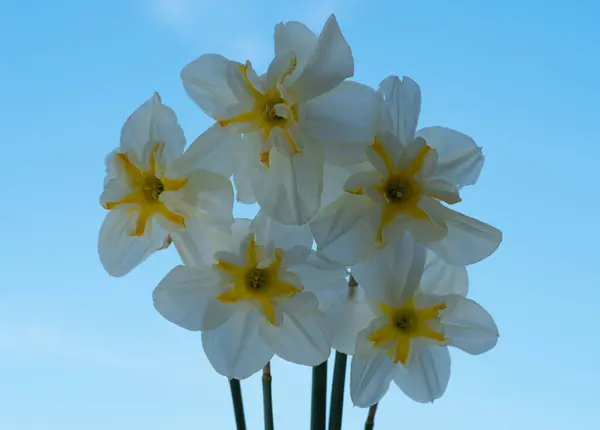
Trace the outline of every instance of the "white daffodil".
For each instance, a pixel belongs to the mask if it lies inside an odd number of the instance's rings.
[[[128,119],[122,129],[120,146],[106,158],[107,172],[100,204],[109,211],[100,230],[98,249],[101,262],[108,273],[113,276],[123,276],[156,251],[167,246],[172,238],[184,262],[188,264],[205,259],[212,246],[211,237],[221,229],[228,229],[232,223],[233,191],[230,181],[225,177],[202,168],[202,160],[190,159],[187,153],[182,155],[185,145],[185,137],[174,112],[162,103],[159,95],[155,94],[152,98],[138,108]],[[207,141],[219,140],[220,130],[210,130],[200,138]]]
[[[395,269],[397,255],[394,247],[389,247],[383,252],[377,254],[373,261],[369,260],[356,264],[352,269],[352,279],[349,283],[347,288],[343,289],[336,285],[328,295],[319,294],[319,301],[329,306],[321,306],[326,312],[332,333],[332,347],[337,350],[349,355],[353,355],[356,344],[356,337],[359,332],[366,327],[375,317],[363,290],[359,283],[363,279],[366,283],[368,289],[369,285],[386,283],[389,272]],[[427,249],[421,283],[426,286],[429,294],[446,294],[451,293],[466,296],[468,289],[468,275],[465,267],[448,265],[434,252]],[[404,247],[409,243],[404,242]]]
[[[331,259],[350,265],[370,257],[396,241],[404,230],[409,230],[416,241],[424,244],[437,253],[447,262],[454,265],[468,265],[484,259],[496,250],[502,239],[502,233],[493,227],[448,208],[442,202],[452,205],[461,201],[459,187],[475,183],[484,161],[480,148],[467,136],[456,131],[441,127],[428,127],[415,132],[420,109],[420,90],[417,84],[407,77],[402,81],[393,75],[382,82],[379,90],[384,102],[384,124],[366,153],[369,162],[367,167],[349,177],[344,186],[345,193],[321,211],[311,222],[311,229],[320,252]]]
[[[435,281],[436,276],[428,276],[425,266],[425,249],[420,245],[414,246],[414,242],[406,234],[398,243],[381,254],[390,254],[385,258],[377,257],[366,272],[355,271],[355,276],[360,279],[374,316],[366,328],[358,332],[351,367],[351,377],[350,388],[352,401],[358,406],[367,407],[381,400],[392,381],[408,396],[417,402],[432,402],[443,395],[450,378],[450,358],[448,346],[453,346],[475,355],[486,352],[496,345],[498,334],[497,328],[491,316],[475,302],[464,297],[466,286],[455,277],[456,284],[446,283],[443,292]]]
[[[235,220],[231,234],[219,241],[213,265],[181,266],[175,268],[160,282],[153,294],[155,307],[166,319],[188,330],[201,331],[204,350],[209,360],[217,372],[230,378],[244,379],[262,368],[275,354],[288,361],[300,364],[314,366],[326,360],[330,353],[331,339],[324,313],[319,310],[317,299],[311,290],[317,289],[332,276],[344,281],[345,270],[329,271],[320,269],[310,262],[313,252],[308,248],[291,244],[285,249],[271,246],[272,241],[261,243],[257,240],[268,235],[263,232],[253,233],[249,220]]]
[[[351,50],[341,32],[336,20],[332,14],[318,37],[304,25],[297,22],[280,23],[275,28],[275,57],[264,75],[258,76],[249,62],[242,64],[215,54],[204,55],[185,67],[181,73],[184,87],[189,96],[224,129],[233,134],[244,134],[244,143],[235,147],[226,139],[221,148],[197,149],[203,153],[220,154],[232,168],[239,201],[247,203],[258,202],[265,213],[278,222],[290,225],[301,225],[310,220],[319,208],[323,185],[323,160],[340,164],[358,163],[364,156],[364,149],[372,142],[380,115],[380,97],[370,87],[354,82],[342,82],[354,74],[354,62]],[[202,146],[202,142],[195,142],[192,146]]]

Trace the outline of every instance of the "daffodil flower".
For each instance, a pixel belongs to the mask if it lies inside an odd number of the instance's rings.
[[[369,324],[376,316],[370,306],[364,291],[359,282],[364,280],[368,288],[372,285],[380,285],[388,282],[389,272],[393,270],[402,270],[403,266],[397,267],[396,262],[397,255],[394,247],[390,247],[383,252],[377,254],[373,262],[369,260],[358,263],[352,267],[352,275],[355,282],[350,282],[347,288],[340,288],[337,284],[326,290],[329,294],[322,293],[318,295],[321,308],[325,310],[332,333],[332,348],[349,355],[354,355],[357,334]],[[468,291],[468,275],[465,267],[449,265],[436,254],[430,250],[425,250],[425,260],[421,283],[426,286],[429,294],[458,294],[466,296]],[[412,255],[409,249],[408,258]]]
[[[187,153],[183,154],[185,143],[185,137],[174,112],[162,103],[159,95],[155,94],[152,98],[138,108],[127,120],[122,130],[120,146],[107,157],[104,190],[100,198],[101,205],[109,211],[100,230],[98,249],[101,262],[108,273],[113,276],[124,276],[155,251],[165,248],[172,239],[184,262],[188,264],[207,258],[206,251],[212,249],[211,238],[220,230],[229,228],[232,223],[233,190],[230,182],[226,177],[202,168],[202,160],[189,160]],[[219,139],[219,130],[213,130],[204,134],[202,140],[213,141]]]
[[[311,229],[320,252],[332,259],[348,265],[367,259],[396,241],[403,231],[410,231],[416,241],[425,244],[451,265],[469,265],[484,259],[496,250],[502,239],[502,232],[489,225],[455,211],[446,206],[460,202],[459,188],[476,182],[484,161],[481,149],[467,136],[456,131],[441,127],[429,127],[416,131],[421,99],[419,86],[407,77],[402,81],[393,75],[382,82],[379,90],[383,100],[384,115],[380,131],[366,152],[368,160],[365,168],[349,177],[344,186],[345,193],[318,213],[311,222]]]
[[[317,299],[311,290],[318,289],[325,279],[333,277],[344,280],[345,270],[328,271],[318,267],[311,262],[312,251],[304,246],[288,243],[285,249],[272,246],[273,241],[261,242],[257,239],[269,239],[268,233],[252,231],[264,222],[251,225],[249,220],[236,220],[229,235],[217,241],[213,265],[180,266],[171,271],[156,288],[153,295],[156,309],[168,320],[188,330],[201,331],[204,350],[215,371],[230,378],[244,379],[262,368],[275,354],[288,361],[299,364],[314,366],[326,360],[330,353],[331,337],[324,313],[319,310]]]
[[[498,336],[497,328],[491,316],[478,304],[462,295],[467,288],[456,276],[453,283],[445,283],[443,291],[435,280],[439,277],[427,275],[429,270],[436,270],[431,266],[425,268],[426,250],[404,235],[399,242],[382,253],[368,266],[354,268],[354,274],[362,285],[373,316],[372,320],[357,335],[351,367],[350,391],[353,402],[358,406],[367,407],[381,400],[392,381],[408,396],[417,402],[432,402],[443,395],[450,378],[450,358],[448,346],[453,346],[474,355],[482,354],[495,346]]]
[[[354,62],[351,50],[341,32],[336,20],[332,14],[318,37],[303,24],[292,22],[278,24],[275,29],[275,57],[264,75],[259,77],[248,60],[244,65],[215,54],[206,54],[186,66],[181,73],[184,87],[190,97],[224,129],[233,134],[244,134],[243,144],[233,146],[229,140],[224,141],[220,147],[202,148],[196,151],[229,161],[222,163],[232,166],[238,201],[247,203],[258,202],[265,213],[276,221],[287,225],[301,225],[309,221],[319,209],[323,185],[323,166],[325,161],[341,164],[357,163],[364,158],[364,150],[372,141],[380,115],[380,99],[375,91],[360,83],[343,81],[354,74]],[[202,147],[201,143],[195,142],[192,146]]]

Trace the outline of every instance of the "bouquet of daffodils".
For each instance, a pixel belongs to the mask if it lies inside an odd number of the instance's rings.
[[[124,276],[155,252],[174,244],[183,262],[166,275],[153,292],[154,306],[165,319],[188,330],[200,331],[204,350],[215,371],[230,379],[237,429],[245,428],[239,381],[263,370],[265,429],[274,428],[269,365],[275,355],[290,362],[313,367],[312,429],[325,429],[327,361],[333,347],[336,351],[329,420],[331,430],[342,428],[342,412],[347,356],[351,356],[349,383],[351,399],[356,406],[370,408],[366,428],[372,428],[376,407],[392,383],[417,402],[431,402],[443,395],[450,378],[449,345],[475,355],[494,348],[499,332],[490,314],[469,298],[466,267],[491,255],[502,241],[501,231],[449,208],[460,201],[460,188],[476,183],[484,162],[481,150],[469,136],[445,127],[417,128],[422,95],[415,80],[389,75],[376,89],[348,79],[354,75],[354,58],[333,14],[318,36],[298,21],[276,24],[274,32],[274,58],[265,73],[257,74],[250,62],[240,63],[216,54],[204,54],[181,70],[185,92],[215,123],[188,147],[175,113],[156,94],[134,111],[123,126],[119,145],[106,159],[106,177],[100,203],[108,212],[99,234],[99,258],[110,276]],[[243,204],[258,204],[260,209],[254,219],[233,219],[234,199]]]

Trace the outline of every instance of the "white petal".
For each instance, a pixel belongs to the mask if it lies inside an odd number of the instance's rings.
[[[106,158],[106,175],[104,183],[104,190],[100,197],[100,203],[103,207],[107,202],[116,202],[122,199],[127,195],[134,191],[130,186],[127,177],[127,175],[121,172],[122,168],[119,164],[115,162],[116,151],[112,151]]]
[[[260,156],[262,140],[259,133],[250,133],[244,134],[242,138],[242,145],[237,148],[234,160],[234,182],[236,190],[236,197],[237,201],[247,204],[251,204],[256,203],[252,186],[252,178],[257,170],[261,167]]]
[[[185,214],[189,217],[194,217],[214,226],[219,226],[227,228],[233,223],[232,211],[233,209],[233,189],[230,181],[224,176],[205,170],[196,170],[187,176],[187,182],[183,189],[176,194],[170,193],[164,193],[161,197],[161,201],[164,201],[168,208],[177,212]],[[171,173],[173,177],[179,176],[176,171]],[[163,195],[169,196],[169,200],[163,200]]]
[[[394,381],[398,386],[407,396],[416,401],[423,403],[432,402],[443,395],[449,382],[451,366],[450,355],[447,347],[443,346],[434,346],[423,344],[414,340],[411,343],[411,354],[407,367],[397,366],[394,377]]]
[[[270,150],[270,169],[263,168],[254,177],[252,183],[256,200],[260,205],[262,210],[273,219],[283,224],[292,225],[302,225],[309,221],[315,214],[319,208],[322,190],[323,166],[322,154],[319,150],[307,149],[291,157],[281,154],[275,149]]]
[[[243,248],[242,242],[247,239],[250,232],[251,220],[243,218],[236,218],[229,232],[218,235],[215,250],[232,253],[236,255],[240,254],[240,250],[242,255],[235,258],[242,258],[240,264],[243,264],[246,248]]]
[[[293,90],[298,96],[300,101],[307,101],[331,90],[341,83],[345,79],[354,75],[354,61],[350,47],[342,34],[334,15],[331,15],[320,34],[316,47],[301,74],[293,84]]]
[[[458,295],[451,295],[443,298],[447,308],[440,314],[444,335],[448,340],[449,345],[454,346],[474,355],[481,354],[490,350],[496,345],[499,334],[496,324],[490,314],[478,304],[471,300]]]
[[[361,188],[365,188],[374,186],[379,184],[381,180],[381,176],[378,172],[374,170],[368,171],[363,171],[355,173],[348,177],[348,178],[344,184],[343,189],[348,192]]]
[[[392,121],[392,133],[395,135],[406,145],[414,139],[421,108],[421,92],[417,83],[408,77],[404,77],[401,81],[398,76],[389,76],[380,83],[379,92],[384,99],[386,108],[387,108]]]
[[[345,166],[337,166],[326,162],[324,163],[323,180],[323,190],[321,198],[321,208],[325,207],[334,201],[344,193],[343,185],[353,170]]]
[[[129,236],[135,229],[137,218],[135,213],[129,214],[124,210],[117,209],[109,212],[106,217],[100,230],[98,247],[99,257],[105,269],[111,276],[120,277],[126,275],[155,251],[161,248],[168,235],[153,219],[147,223],[144,236],[138,237]]]
[[[442,240],[428,244],[428,246],[450,264],[466,266],[480,261],[491,255],[498,247],[502,240],[502,232],[495,228],[489,225],[442,206],[448,229],[448,233]]]
[[[365,151],[368,145],[372,144],[377,130],[380,100],[375,91],[368,86],[355,82],[348,81],[341,84],[333,90],[303,105],[304,118],[301,118],[300,126],[304,134],[319,143],[324,149],[328,162],[335,164],[357,164],[365,159]]]
[[[351,398],[354,405],[361,407],[368,407],[380,401],[388,390],[390,383],[393,379],[395,366],[389,357],[383,349],[372,347],[372,343],[366,340],[366,336],[373,331],[372,323],[368,328],[362,331],[357,337],[356,352],[351,362],[350,391]]]
[[[120,151],[132,155],[132,160],[141,167],[138,163],[145,159],[143,152],[149,143],[151,147],[158,143],[164,143],[163,154],[167,163],[176,158],[182,154],[186,143],[184,133],[178,122],[174,111],[161,103],[160,97],[156,92],[153,97],[142,105],[128,118],[121,131],[120,146]]]
[[[305,289],[313,291],[317,294],[320,290],[329,289],[341,289],[345,289],[347,284],[346,277],[346,268],[339,264],[328,260],[318,253],[311,251],[303,264],[286,268],[297,275]]]
[[[442,179],[446,181],[460,186],[471,185],[477,181],[484,163],[484,158],[481,148],[468,136],[457,131],[442,127],[427,127],[418,131],[417,135],[425,139],[429,145],[436,149],[438,156],[438,162],[432,177]]]
[[[188,266],[209,265],[214,262],[214,252],[217,238],[222,230],[198,218],[188,218],[186,221],[186,229],[172,230],[170,234],[177,250],[183,262]]]
[[[448,229],[444,212],[445,207],[437,200],[431,197],[423,196],[417,206],[424,211],[428,215],[430,219],[423,220],[410,217],[405,217],[405,228],[411,231],[417,241],[431,247],[431,243],[439,241],[447,235]]]
[[[267,243],[271,242],[274,247],[284,249],[288,249],[294,246],[302,246],[308,248],[312,248],[313,240],[308,224],[300,226],[282,224],[275,221],[267,215],[261,210],[253,220],[250,228],[255,235],[258,243]]]
[[[215,124],[200,135],[190,146],[181,157],[174,162],[171,167],[180,172],[186,174],[198,169],[202,169],[217,173],[228,177],[232,174],[234,166],[234,157],[244,145],[240,136],[215,123]]]
[[[381,208],[373,203],[367,196],[347,194],[342,196],[318,213],[316,217],[310,223],[311,229],[319,250],[323,255],[330,259],[346,265],[350,265],[372,256],[377,249],[375,242],[381,214]]]
[[[246,61],[245,66],[238,63],[231,62],[228,66],[226,71],[227,75],[227,82],[236,99],[241,103],[242,110],[236,113],[246,112],[254,107],[255,100],[252,88],[263,94],[266,92],[265,84],[262,78],[258,76],[250,61]],[[231,117],[233,112],[230,112],[226,117]]]
[[[332,347],[339,351],[349,355],[354,355],[356,344],[358,334],[368,326],[375,317],[365,299],[364,293],[362,289],[358,287],[350,288],[347,287],[345,293],[344,300],[340,302],[334,303],[326,310],[327,319],[332,333]]]
[[[259,333],[259,327],[264,324],[262,314],[249,307],[238,311],[224,324],[214,330],[202,333],[202,341],[205,353],[214,369],[219,373],[229,378],[245,379],[263,368],[273,355],[273,350],[264,342]]]
[[[214,54],[205,54],[189,64],[182,70],[181,75],[184,88],[187,93],[206,114],[214,118],[222,115],[231,106],[238,102],[232,90],[229,87],[227,80],[227,74],[233,62],[220,55]]]
[[[203,268],[192,268],[184,266],[179,266],[174,269],[158,284],[153,293],[154,306],[161,315],[168,320],[182,327],[194,331],[215,329],[219,324],[215,326],[213,321],[206,318],[207,310],[217,306],[225,319],[218,322],[223,323],[231,316],[231,306],[222,303],[216,298],[221,289],[220,284],[221,279],[215,271],[210,266]]]
[[[410,234],[402,234],[395,242],[376,254],[372,259],[357,263],[352,268],[352,273],[370,301],[389,304],[399,306],[405,303],[414,293],[419,285],[425,261],[425,248],[415,242]]]
[[[294,21],[284,23],[280,23],[275,26],[274,42],[275,46],[275,57],[280,56],[287,52],[292,51],[296,57],[296,70],[301,71],[305,66],[310,57],[317,45],[318,38],[310,29],[303,24]]]
[[[420,289],[423,293],[436,295],[455,294],[466,296],[468,291],[468,275],[465,266],[453,266],[448,264],[432,250],[427,250],[425,267],[421,281]]]
[[[280,305],[283,312],[283,320],[279,327],[264,323],[261,327],[261,333],[266,343],[270,345],[276,354],[285,360],[302,365],[315,366],[326,360],[330,353],[331,345],[331,335],[324,314],[318,310],[316,297],[312,293],[304,292],[297,295]]]

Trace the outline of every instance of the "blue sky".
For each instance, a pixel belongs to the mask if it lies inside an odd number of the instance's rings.
[[[376,428],[519,429],[593,429],[598,420],[597,387],[600,382],[597,324],[600,287],[598,271],[597,182],[600,142],[598,96],[600,89],[599,28],[600,3],[592,1],[437,1],[313,0],[301,2],[222,0],[147,0],[82,2],[78,1],[4,0],[0,8],[0,144],[3,182],[0,215],[3,228],[0,250],[0,430],[233,429],[228,383],[213,371],[202,352],[200,337],[168,323],[152,307],[151,290],[179,260],[173,248],[156,255],[124,279],[109,278],[97,258],[97,233],[105,213],[98,203],[104,172],[103,157],[118,144],[120,128],[129,114],[156,91],[177,112],[189,142],[210,123],[184,93],[179,77],[181,68],[204,52],[218,52],[237,60],[251,59],[259,71],[266,67],[272,54],[272,27],[281,20],[298,20],[319,31],[329,13],[334,11],[355,55],[357,80],[374,86],[390,73],[413,77],[424,91],[421,125],[445,125],[467,133],[485,148],[486,165],[477,186],[464,191],[462,210],[504,230],[504,242],[494,256],[470,269],[472,297],[493,313],[502,335],[496,349],[478,358],[453,350],[453,374],[446,395],[433,405],[415,404],[393,388],[380,404]],[[273,362],[276,426],[285,430],[309,428],[310,369]],[[261,379],[256,375],[242,384],[250,429],[262,427]],[[347,397],[344,428],[361,430],[367,410],[352,407]],[[253,209],[237,207],[236,216],[251,216]]]

